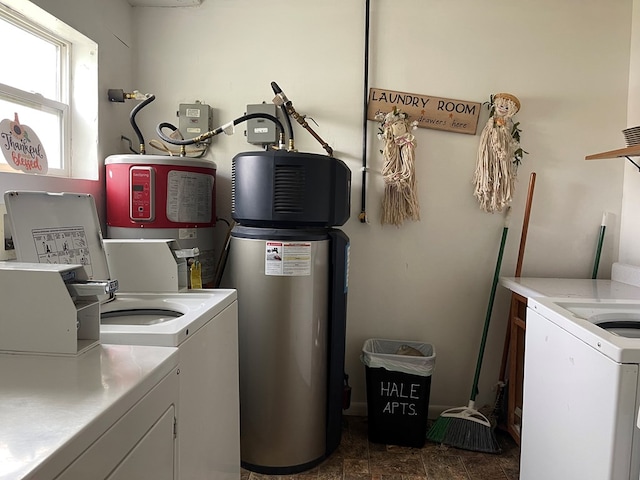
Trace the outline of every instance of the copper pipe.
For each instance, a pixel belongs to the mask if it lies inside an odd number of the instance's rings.
[[[333,155],[333,150],[307,123],[304,116],[299,115],[289,101],[286,105],[287,112],[291,116],[304,128],[316,139],[332,158]]]

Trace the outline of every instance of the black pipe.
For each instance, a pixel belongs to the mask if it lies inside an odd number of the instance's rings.
[[[285,119],[287,126],[287,132],[290,143],[292,146],[294,143],[294,136],[292,124],[287,108],[283,102],[279,107]],[[276,95],[280,95],[283,100],[287,98],[286,97],[276,82],[271,82],[271,86],[273,90]]]
[[[169,143],[176,145],[190,145],[196,143],[193,139],[183,140],[179,140],[168,137],[162,132],[162,129],[169,128],[173,131],[177,131],[179,129],[172,124],[167,122],[162,122],[157,126],[156,131],[159,137],[163,140]]]
[[[290,144],[294,144],[294,136],[292,124],[290,117],[285,106],[284,105],[280,105],[280,109],[283,114],[287,128],[287,136],[290,143]]]
[[[159,137],[166,142],[176,145],[190,145],[195,144],[222,133],[229,124],[221,126],[213,130],[191,139],[183,140],[174,139],[166,136],[161,130],[165,128],[169,128],[173,131],[179,130],[175,126],[167,122],[163,122],[158,125],[156,130]],[[231,122],[234,126],[242,122],[256,118],[261,118],[269,120],[273,122],[283,131],[284,131],[283,125],[278,118],[269,114],[257,112],[253,113],[247,114],[237,118]]]
[[[150,95],[144,100],[133,108],[130,114],[130,122],[138,138],[139,142],[140,154],[145,154],[145,143],[144,138],[141,131],[137,125],[135,118],[139,111],[143,108],[150,103],[155,100],[155,95]]]
[[[370,0],[366,0],[365,27],[365,44],[364,49],[365,53],[364,60],[364,84],[363,107],[363,124],[362,155],[363,159],[362,176],[361,202],[362,206],[360,215],[358,217],[361,223],[367,223],[366,204],[366,189],[367,167],[367,129],[368,92],[369,62],[369,37],[370,15]]]

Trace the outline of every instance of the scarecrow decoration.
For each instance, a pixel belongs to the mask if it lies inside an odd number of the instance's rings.
[[[506,93],[498,93],[491,96],[489,105],[490,111],[490,116],[481,134],[474,180],[474,194],[483,210],[490,213],[503,210],[512,200],[518,168],[523,156],[526,152],[520,148],[520,134],[519,123],[514,123],[512,117],[520,110],[520,103],[516,96]]]
[[[419,205],[417,194],[417,184],[415,176],[415,151],[416,145],[415,136],[410,132],[417,128],[417,121],[410,122],[406,113],[394,107],[391,112],[378,114],[376,118],[381,124],[378,135],[379,139],[384,141],[384,147],[381,151],[384,160],[381,172],[385,183],[385,189],[382,204],[381,224],[402,225],[405,219],[420,220]]]

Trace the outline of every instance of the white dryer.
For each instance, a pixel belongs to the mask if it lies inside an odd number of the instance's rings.
[[[129,287],[130,291],[103,296],[101,304],[100,342],[106,344],[140,345],[178,347],[179,364],[178,445],[178,478],[185,480],[208,478],[240,479],[240,469],[237,294],[235,290],[207,290],[149,293],[149,289]],[[86,194],[8,191],[4,194],[18,260],[23,262],[83,264],[88,280],[112,280],[93,196]],[[150,278],[157,274],[150,264],[132,261],[130,268],[136,271],[135,279],[141,278],[138,272],[148,270]]]
[[[637,426],[640,403],[640,301],[539,298],[529,300],[525,346],[520,479],[525,480],[564,480],[574,478],[601,480],[637,480],[640,475],[640,430]]]

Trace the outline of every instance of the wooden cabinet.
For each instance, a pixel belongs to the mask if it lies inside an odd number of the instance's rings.
[[[523,390],[524,356],[524,352],[526,321],[527,298],[516,293],[512,293],[509,320],[510,324],[509,329],[510,336],[509,341],[508,386],[507,417],[507,430],[517,444],[520,444]]]

